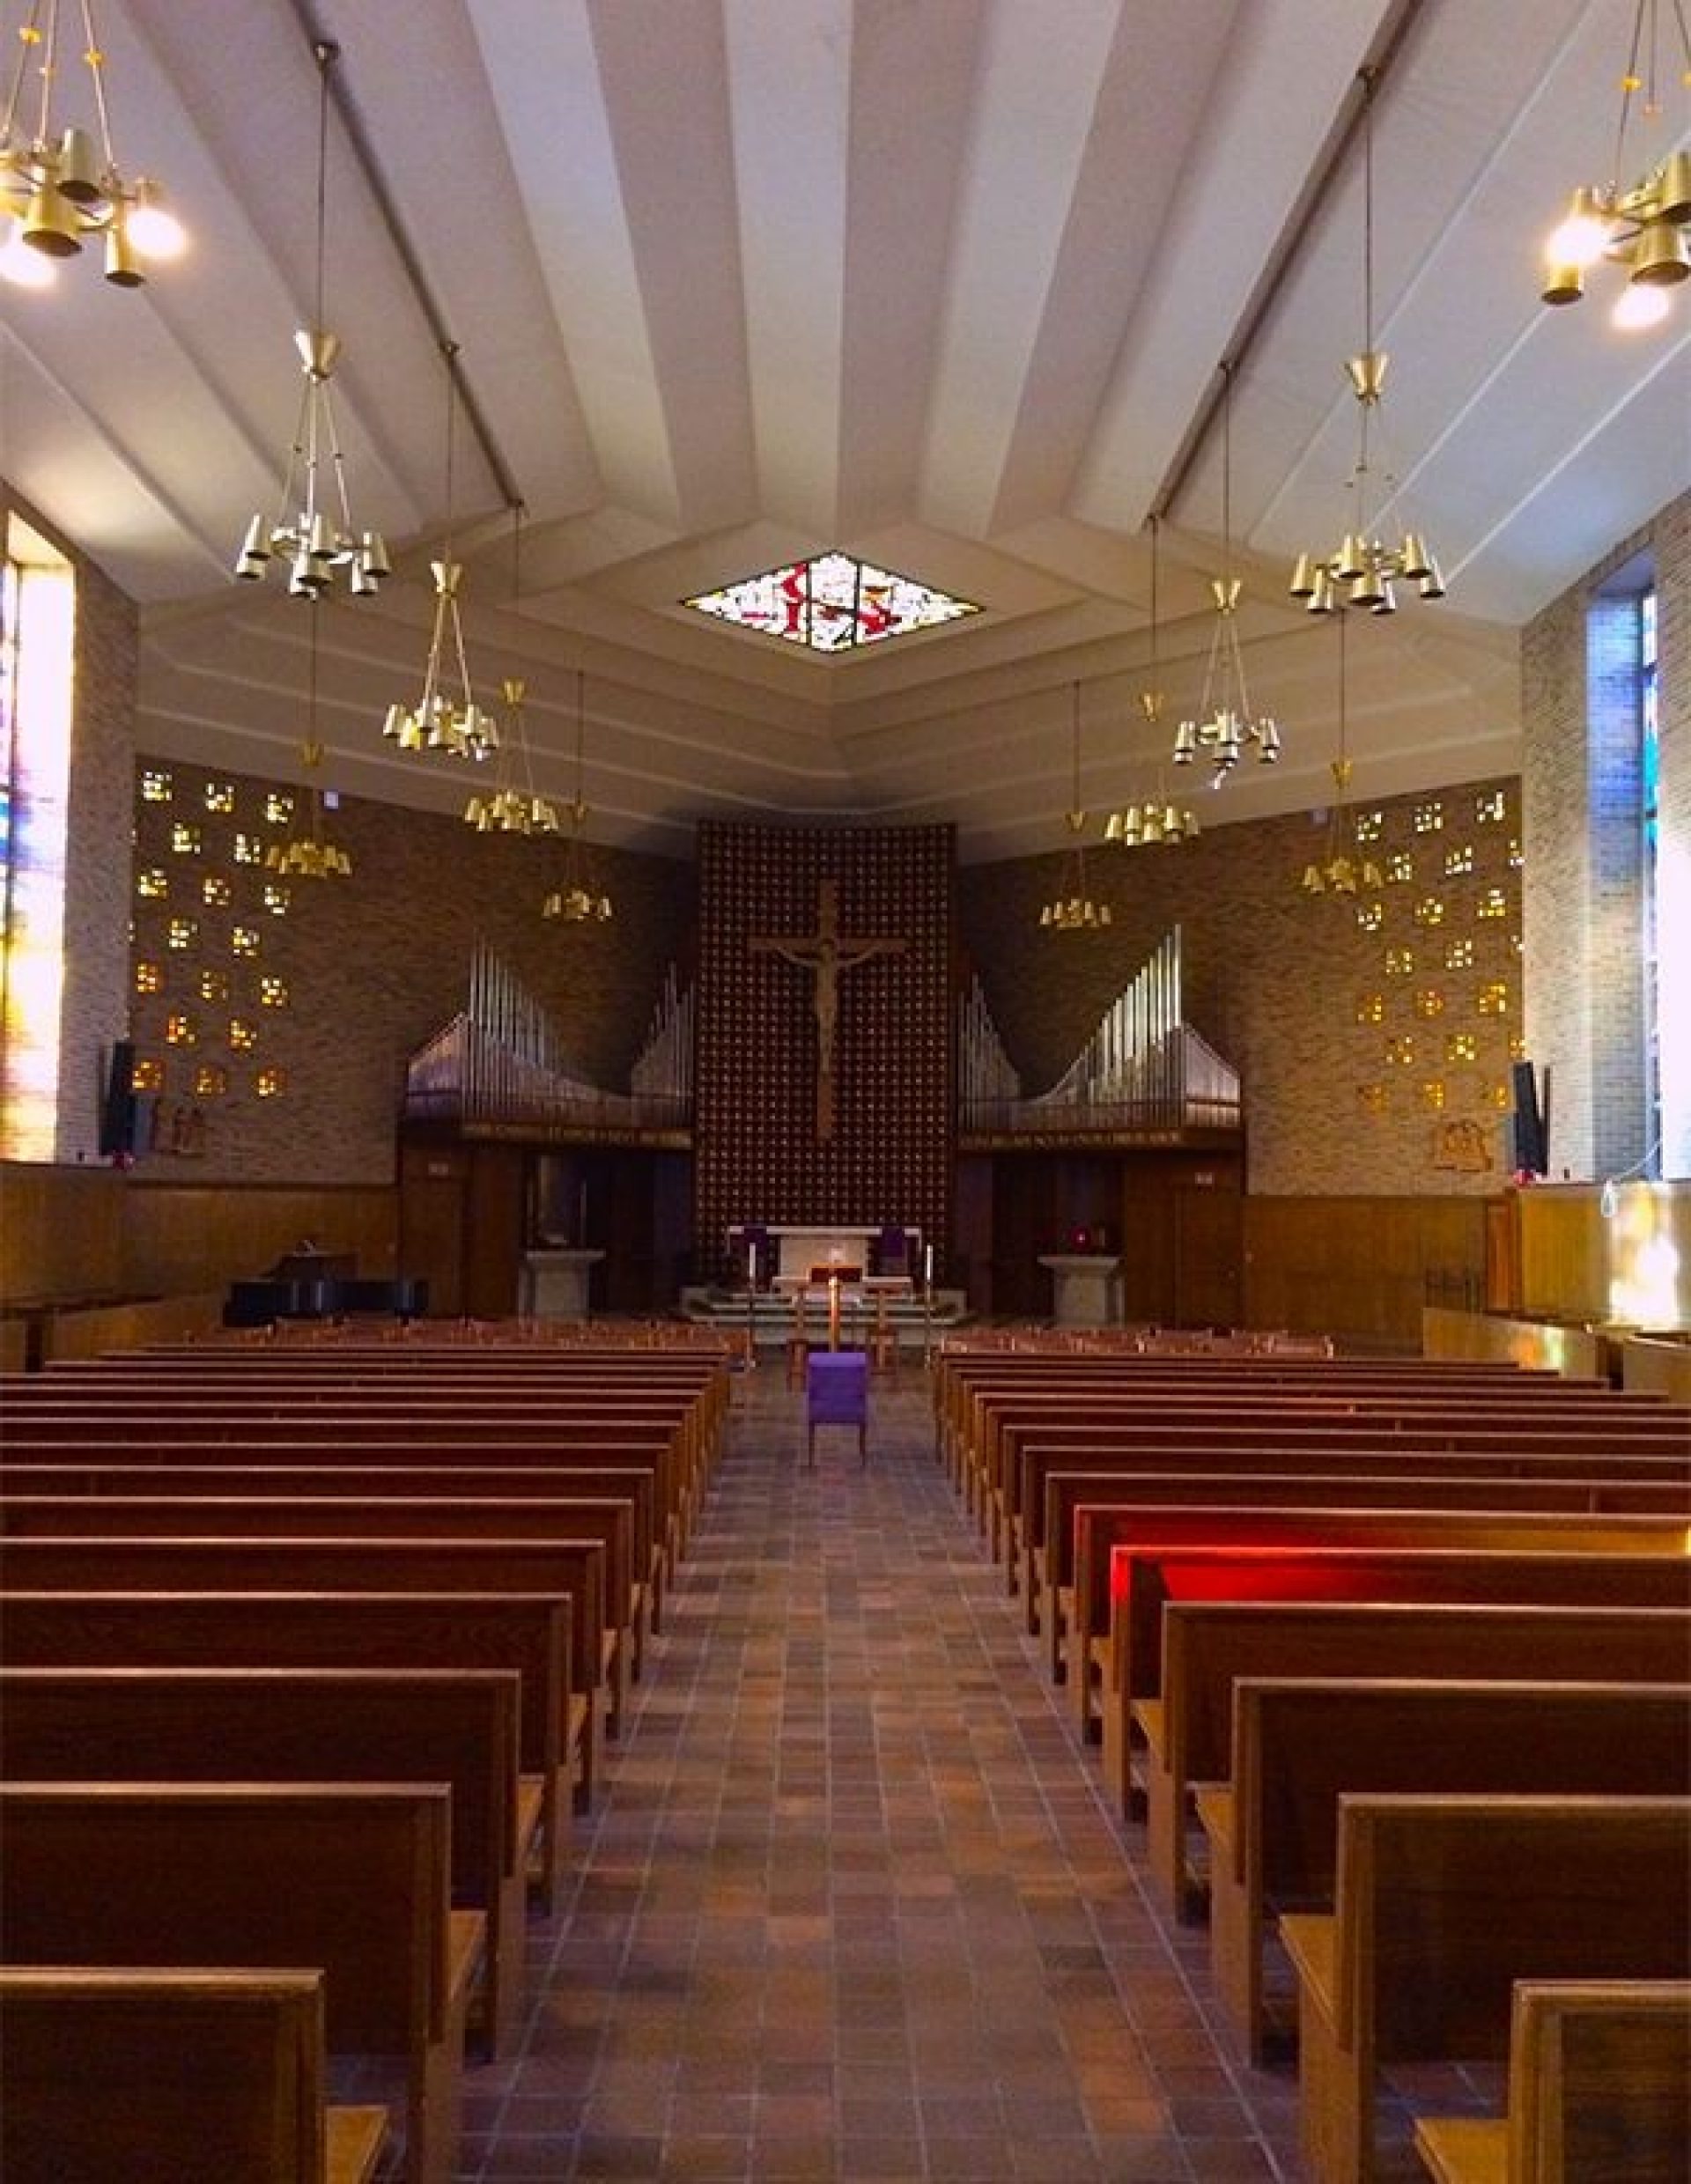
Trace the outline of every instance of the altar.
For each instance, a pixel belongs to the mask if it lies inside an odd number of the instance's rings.
[[[882,1239],[889,1234],[905,1236],[911,1250],[918,1239],[918,1232],[886,1224],[816,1223],[746,1225],[728,1229],[730,1251],[743,1268],[750,1248],[760,1251],[756,1275],[760,1285],[777,1281],[803,1283],[817,1273],[825,1281],[829,1269],[839,1268],[842,1279],[860,1284],[864,1277],[882,1271],[877,1263]]]

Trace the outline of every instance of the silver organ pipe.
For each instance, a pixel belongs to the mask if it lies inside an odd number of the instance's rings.
[[[466,1008],[411,1057],[407,1066],[404,1109],[407,1117],[521,1126],[620,1128],[684,1126],[690,1116],[695,997],[692,989],[682,995],[672,967],[626,1095],[602,1090],[571,1070],[557,1026],[506,964],[479,943],[470,956]]]
[[[1044,1094],[1023,1100],[977,980],[964,999],[960,1028],[962,1122],[964,1132],[1032,1132],[1143,1129],[1170,1132],[1187,1127],[1237,1128],[1242,1116],[1238,1074],[1182,1018],[1182,934],[1178,926],[1168,933],[1105,1013],[1094,1034],[1055,1085]]]

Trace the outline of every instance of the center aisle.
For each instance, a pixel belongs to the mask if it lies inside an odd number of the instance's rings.
[[[1207,2029],[1203,1934],[1174,1935],[1148,1904],[1067,1719],[934,1457],[926,1384],[914,1369],[872,1395],[869,1467],[860,1469],[854,1432],[823,1430],[815,1471],[804,1470],[801,1403],[767,1367],[737,1388],[730,1437],[594,1818],[578,1826],[577,1882],[558,1922],[531,1937],[532,2020],[513,2061],[471,2073],[462,2173],[475,2179],[804,2180],[1170,2184],[1296,2176],[1292,2084],[1231,2068]]]

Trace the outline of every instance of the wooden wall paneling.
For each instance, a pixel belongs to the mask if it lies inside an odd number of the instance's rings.
[[[469,1152],[455,1144],[409,1142],[402,1151],[401,1173],[400,1262],[406,1275],[428,1280],[430,1316],[455,1318],[465,1314],[465,1265],[468,1193],[470,1171]]]
[[[525,1244],[528,1203],[527,1152],[523,1147],[506,1144],[476,1142],[469,1147],[469,1169],[464,1210],[464,1310],[474,1318],[501,1318],[513,1316],[519,1309],[521,1268]]]
[[[1229,1174],[1220,1165],[1193,1169],[1184,1167],[1175,1174],[1176,1324],[1185,1326],[1233,1327],[1244,1322],[1244,1213],[1237,1171]]]
[[[1444,1288],[1454,1272],[1466,1267],[1476,1281],[1483,1279],[1485,1243],[1484,1201],[1469,1198],[1358,1197],[1309,1199],[1245,1198],[1245,1317],[1250,1325],[1331,1333],[1412,1349],[1420,1346],[1421,1310],[1430,1288]]]
[[[964,1288],[969,1311],[987,1317],[994,1312],[993,1291],[994,1162],[991,1155],[973,1155],[959,1158],[954,1176],[953,1226],[950,1240],[936,1242],[935,1286]]]
[[[157,1183],[132,1176],[124,1211],[128,1285],[134,1293],[167,1295],[226,1286],[231,1280],[256,1277],[307,1236],[324,1251],[353,1253],[361,1276],[380,1280],[395,1272],[398,1195],[393,1186],[333,1186]]]
[[[101,1165],[0,1162],[0,1299],[115,1293],[124,1287],[126,1175]]]

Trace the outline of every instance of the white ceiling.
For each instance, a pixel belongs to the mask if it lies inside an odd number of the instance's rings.
[[[345,345],[333,383],[355,519],[388,532],[399,565],[381,594],[321,614],[321,722],[331,780],[348,792],[447,810],[479,786],[462,762],[400,754],[379,734],[388,703],[417,697],[432,608],[425,565],[446,524],[444,336],[460,350],[453,520],[476,694],[522,673],[539,786],[572,793],[577,668],[585,673],[586,791],[597,837],[684,856],[699,816],[956,822],[968,860],[1058,847],[1070,802],[1071,700],[1079,683],[1084,803],[1097,814],[1156,787],[1160,749],[1134,705],[1147,677],[1149,513],[1161,510],[1162,682],[1171,717],[1196,708],[1213,623],[1206,582],[1222,564],[1220,367],[1230,358],[1231,517],[1251,698],[1283,725],[1281,766],[1169,777],[1211,823],[1323,804],[1336,736],[1337,639],[1285,594],[1290,559],[1344,530],[1360,416],[1341,365],[1363,342],[1359,69],[1385,63],[1375,116],[1375,337],[1394,359],[1381,419],[1399,504],[1439,552],[1451,595],[1354,628],[1348,648],[1349,737],[1359,793],[1391,793],[1518,766],[1517,626],[1691,479],[1691,291],[1653,333],[1615,334],[1602,295],[1555,313],[1537,301],[1539,242],[1575,181],[1607,179],[1631,3],[1628,0],[107,0],[100,17],[119,163],[166,181],[195,247],[137,291],[109,287],[90,250],[46,293],[0,289],[0,470],[143,604],[141,749],[255,773],[292,774],[304,725],[308,609],[229,572],[248,514],[275,509],[300,386],[291,336],[313,313],[319,77],[312,38],[334,40],[325,315]],[[818,659],[688,613],[683,596],[834,546],[979,601],[978,616],[853,657]],[[1666,52],[1670,107],[1658,132],[1682,143],[1687,101]],[[512,498],[525,505],[520,600],[512,597]],[[58,113],[82,119],[82,69],[64,67]]]

